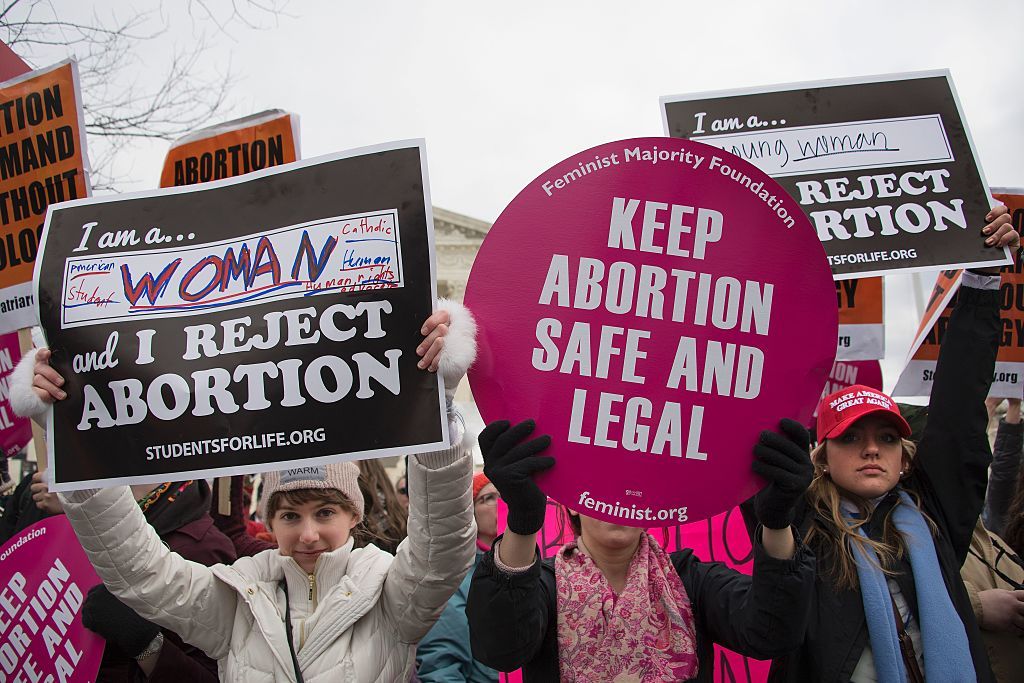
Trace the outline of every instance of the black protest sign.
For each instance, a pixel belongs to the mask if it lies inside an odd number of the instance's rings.
[[[275,469],[313,462],[413,453],[440,448],[448,439],[443,390],[437,376],[417,368],[420,327],[434,307],[434,261],[423,143],[398,143],[298,163],[212,184],[68,203],[50,212],[36,282],[41,320],[57,369],[67,380],[68,398],[56,404],[48,438],[55,491],[116,483],[139,483]]]
[[[949,72],[935,71],[861,79],[770,86],[762,88],[661,98],[667,134],[701,141],[743,157],[774,177],[801,204],[817,230],[837,279],[892,272],[1006,264],[1010,261],[1006,250],[987,248],[978,235],[991,204]]]

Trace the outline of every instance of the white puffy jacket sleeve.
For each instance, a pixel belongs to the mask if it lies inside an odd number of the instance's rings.
[[[402,643],[416,643],[428,632],[474,563],[476,528],[473,511],[472,492],[473,463],[471,449],[464,447],[461,419],[450,420],[450,431],[454,446],[444,450],[410,457],[407,479],[409,498],[408,536],[400,545],[386,577],[381,598],[383,611],[396,630]]]
[[[184,640],[201,649],[214,660],[227,656],[235,616],[237,595],[234,590],[216,578],[208,567],[186,560],[166,547],[153,528],[149,525],[127,486],[77,491],[61,495],[64,510],[97,573],[111,592],[144,618],[175,632]]]

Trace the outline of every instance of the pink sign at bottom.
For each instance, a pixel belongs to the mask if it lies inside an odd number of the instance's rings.
[[[100,665],[105,640],[82,625],[81,608],[88,590],[100,581],[64,515],[45,519],[18,533],[0,549],[0,681],[44,683],[87,683],[94,680]]]

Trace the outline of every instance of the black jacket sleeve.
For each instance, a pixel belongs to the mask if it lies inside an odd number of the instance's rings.
[[[550,617],[554,614],[556,597],[553,592],[553,582],[543,581],[541,561],[538,552],[536,561],[526,572],[514,574],[504,573],[494,565],[494,549],[483,556],[475,569],[466,606],[473,657],[482,663],[499,671],[514,671],[532,661],[540,651],[548,634]]]
[[[692,559],[692,550],[673,554],[673,562],[684,559],[677,567],[693,606],[699,630],[715,642],[738,653],[760,659],[772,658],[794,650],[804,642],[814,590],[816,566],[814,557],[810,550],[798,541],[797,553],[790,560],[779,560],[768,555],[759,541],[754,542],[754,574],[748,576],[717,562],[706,563]]]
[[[956,303],[943,337],[931,396],[928,421],[918,451],[910,484],[920,492],[926,510],[947,533],[957,560],[962,564],[966,556],[972,535],[984,501],[991,455],[986,431],[988,419],[984,403],[992,380],[1000,330],[999,309],[999,291],[960,287]]]
[[[1000,420],[996,437],[985,505],[984,519],[986,528],[1000,536],[1004,531],[1006,522],[1006,514],[1015,491],[1018,474],[1021,463],[1021,452],[1024,445],[1024,421],[1013,424]]]

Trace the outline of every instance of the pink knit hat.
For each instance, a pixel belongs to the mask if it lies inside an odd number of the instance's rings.
[[[364,500],[358,485],[359,469],[354,462],[343,462],[293,468],[264,474],[259,507],[260,518],[267,523],[267,506],[272,496],[278,492],[306,489],[316,489],[323,490],[334,489],[340,492],[353,504],[361,520],[364,510]]]

